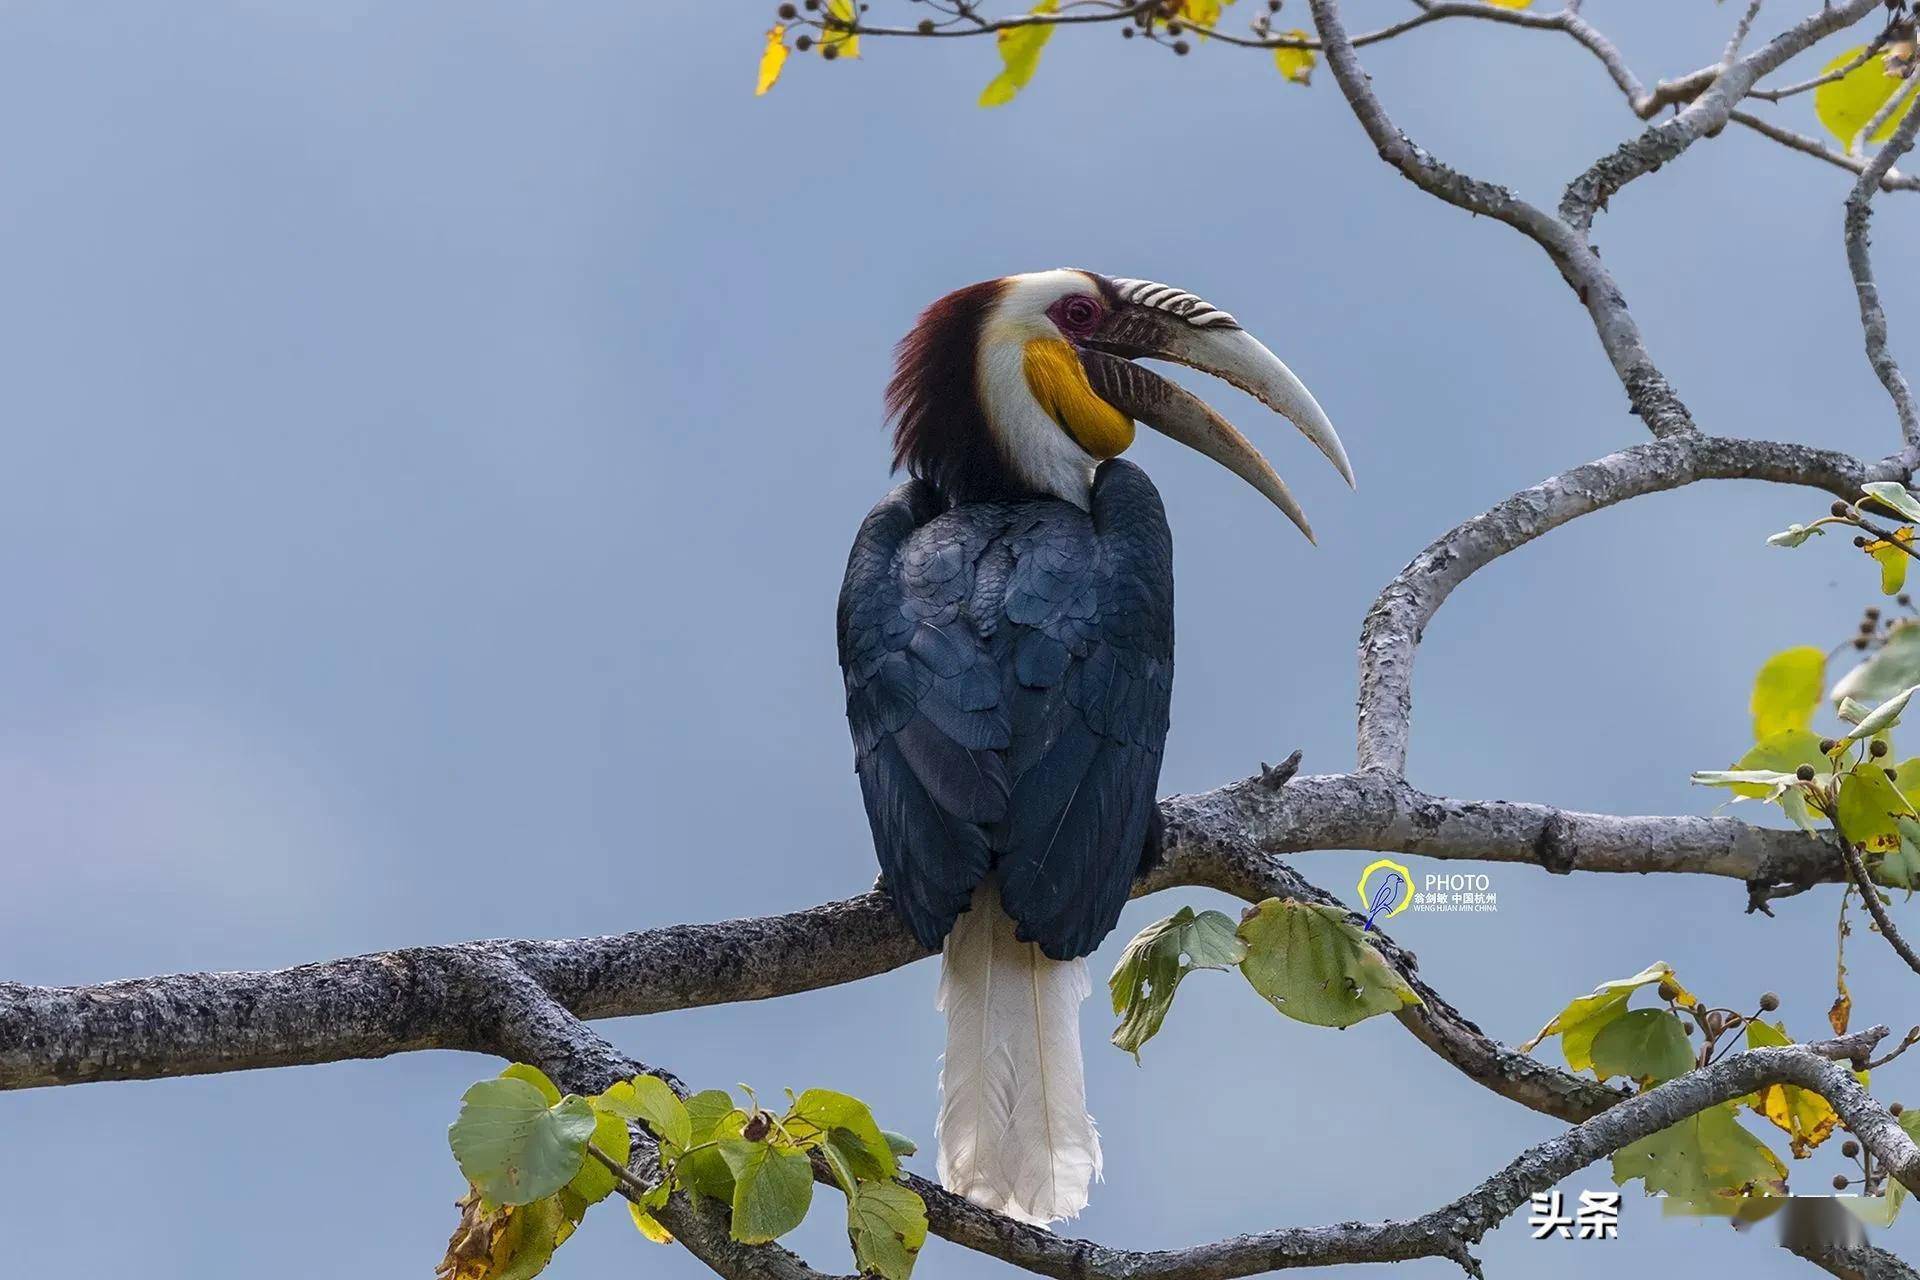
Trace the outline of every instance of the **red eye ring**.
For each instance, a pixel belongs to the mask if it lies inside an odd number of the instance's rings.
[[[1060,307],[1059,317],[1067,328],[1082,332],[1090,330],[1098,321],[1101,309],[1092,298],[1081,295],[1065,298]]]

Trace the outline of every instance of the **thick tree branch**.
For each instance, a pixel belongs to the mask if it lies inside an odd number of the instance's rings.
[[[1609,1106],[1578,1125],[1527,1150],[1466,1194],[1414,1220],[1279,1229],[1178,1250],[1133,1251],[1065,1238],[982,1209],[919,1177],[903,1179],[925,1200],[932,1232],[1036,1274],[1068,1280],[1224,1280],[1295,1267],[1433,1257],[1449,1258],[1477,1277],[1480,1269],[1468,1249],[1530,1198],[1588,1164],[1660,1129],[1770,1083],[1789,1082],[1824,1095],[1858,1139],[1902,1184],[1920,1190],[1920,1152],[1895,1120],[1870,1098],[1838,1061],[1864,1062],[1887,1033],[1883,1026],[1835,1041],[1737,1053],[1634,1098],[1614,1095]],[[477,1027],[485,1050],[537,1065],[568,1091],[589,1095],[637,1072],[655,1073],[683,1092],[672,1076],[625,1057],[554,1000],[508,956],[497,952],[474,964],[470,977],[484,980]],[[818,1280],[821,1274],[779,1246],[741,1247],[728,1236],[723,1213],[713,1203],[676,1194],[657,1215],[701,1261],[729,1280]],[[657,1147],[642,1129],[630,1164],[638,1180],[651,1186],[660,1175]]]
[[[1865,1093],[1836,1059],[1862,1059],[1887,1032],[1880,1027],[1835,1041],[1737,1053],[1628,1100],[1524,1152],[1466,1194],[1416,1219],[1274,1230],[1179,1250],[1125,1251],[1023,1225],[982,1210],[918,1178],[910,1182],[927,1202],[934,1231],[946,1238],[1038,1274],[1066,1280],[1226,1280],[1287,1268],[1432,1257],[1449,1258],[1477,1277],[1480,1269],[1467,1250],[1532,1197],[1595,1161],[1683,1119],[1776,1082],[1793,1083],[1826,1096],[1864,1146],[1910,1189],[1920,1183],[1920,1152],[1898,1123]]]
[[[498,1031],[478,993],[509,963],[578,1018],[615,1017],[777,996],[853,981],[899,967],[924,955],[879,893],[869,894],[786,915],[566,941],[495,941],[411,949],[269,972],[180,975],[71,988],[0,984],[0,1089],[158,1077],[374,1057],[427,1048],[483,1049]],[[1277,790],[1256,777],[1205,793],[1165,801],[1169,856],[1138,892],[1195,884],[1254,901],[1273,896],[1336,903],[1274,855],[1308,849],[1361,849],[1534,863],[1554,871],[1689,872],[1763,882],[1825,879],[1835,875],[1830,849],[1803,833],[1762,829],[1726,818],[1618,818],[1504,802],[1455,801],[1421,793],[1395,777],[1358,774],[1296,778]],[[1423,980],[1412,957],[1383,935],[1381,947],[1423,994],[1424,1006],[1404,1011],[1401,1021],[1442,1058],[1494,1091],[1544,1113],[1579,1121],[1610,1105],[1616,1093],[1496,1044]]]
[[[1404,773],[1411,725],[1413,659],[1423,631],[1452,590],[1495,559],[1576,518],[1626,500],[1710,479],[1751,479],[1813,486],[1846,498],[1857,498],[1862,482],[1904,477],[1903,465],[1893,458],[1870,466],[1848,455],[1804,446],[1690,434],[1641,444],[1561,473],[1516,494],[1447,533],[1416,557],[1382,592],[1363,623],[1360,651],[1358,764],[1362,772]]]
[[[1920,1274],[1891,1252],[1863,1243],[1845,1246],[1808,1243],[1787,1243],[1788,1250],[1843,1280],[1920,1280]]]

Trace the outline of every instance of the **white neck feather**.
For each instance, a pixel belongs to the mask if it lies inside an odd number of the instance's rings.
[[[1066,430],[1046,413],[1031,391],[1025,372],[1024,338],[993,341],[991,329],[982,345],[978,373],[979,391],[987,422],[1017,478],[1026,486],[1054,496],[1086,510],[1090,509],[1092,479],[1099,461],[1083,450]]]

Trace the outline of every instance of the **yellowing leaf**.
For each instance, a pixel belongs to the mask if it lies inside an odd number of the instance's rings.
[[[1530,6],[1532,0],[1486,0],[1487,3],[1495,7],[1511,9],[1524,9]]]
[[[1900,847],[1899,816],[1912,816],[1906,799],[1878,765],[1870,763],[1856,768],[1842,779],[1837,800],[1836,821],[1840,830],[1851,843],[1870,852],[1883,853],[1897,851]]]
[[[1520,1048],[1528,1053],[1548,1037],[1561,1036],[1562,1049],[1570,1067],[1579,1071],[1593,1066],[1592,1045],[1599,1032],[1626,1012],[1628,1002],[1635,990],[1664,980],[1677,991],[1676,1003],[1691,1005],[1698,1002],[1674,980],[1671,968],[1664,962],[1656,962],[1632,977],[1603,983],[1591,994],[1574,1000]]]
[[[1180,19],[1196,29],[1198,33],[1204,36],[1207,30],[1217,24],[1222,14],[1223,0],[1182,0],[1178,11]],[[1225,0],[1229,4],[1231,0]]]
[[[1817,647],[1803,646],[1775,653],[1763,665],[1756,676],[1750,703],[1756,743],[1783,730],[1808,728],[1820,701],[1824,681],[1825,653]]]
[[[1292,83],[1304,85],[1309,83],[1311,74],[1317,63],[1317,54],[1312,48],[1275,47],[1274,53],[1276,67],[1286,80]],[[1309,33],[1297,29],[1282,33],[1288,37],[1309,38]]]
[[[1036,69],[1040,54],[1054,31],[1051,23],[1035,23],[1003,29],[996,34],[997,48],[1004,68],[983,90],[977,105],[984,108],[1002,105],[1012,100],[1029,82]],[[1053,13],[1058,8],[1058,0],[1041,0],[1031,12],[1036,15]]]
[[[1891,539],[1877,540],[1867,543],[1863,550],[1879,563],[1881,570],[1881,585],[1883,594],[1891,596],[1899,593],[1904,585],[1909,562],[1914,558],[1904,548],[1913,546],[1917,526],[1907,525],[1895,530]]]
[[[789,53],[784,41],[784,25],[775,25],[767,31],[765,45],[759,63],[755,96],[765,95],[777,82]]]
[[[556,1196],[549,1196],[525,1205],[488,1208],[478,1187],[456,1204],[463,1214],[448,1244],[446,1255],[434,1271],[439,1280],[529,1280],[545,1268],[558,1244],[572,1228]]]
[[[1905,81],[1888,73],[1882,57],[1871,57],[1839,80],[1819,86],[1814,93],[1815,112],[1820,121],[1843,146],[1851,150],[1858,134],[1897,91],[1905,87]],[[1890,137],[1900,118],[1911,108],[1911,104],[1895,111],[1869,141],[1883,142]],[[1822,68],[1823,73],[1833,72],[1853,61],[1864,51],[1865,46],[1857,46],[1838,55]]]
[[[649,1240],[657,1244],[672,1244],[674,1239],[670,1232],[654,1217],[652,1211],[664,1205],[669,1197],[670,1187],[663,1181],[641,1202],[627,1201],[630,1217],[636,1228]]]
[[[1838,1122],[1837,1114],[1823,1096],[1816,1092],[1785,1084],[1764,1086],[1748,1103],[1754,1111],[1763,1115],[1788,1135],[1794,1158],[1804,1158],[1831,1134]],[[1754,1020],[1745,1027],[1748,1048],[1780,1047],[1793,1043],[1784,1031],[1783,1025]]]
[[[816,49],[825,57],[831,49],[833,58],[857,58],[859,54],[859,37],[849,29],[858,24],[854,0],[827,0],[825,22]]]
[[[1695,1203],[1711,1203],[1735,1196],[1782,1194],[1787,1168],[1769,1148],[1739,1125],[1733,1103],[1712,1107],[1622,1148],[1612,1159],[1613,1179],[1621,1185],[1634,1178],[1642,1178],[1645,1191]]]

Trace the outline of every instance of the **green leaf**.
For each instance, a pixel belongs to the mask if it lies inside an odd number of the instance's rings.
[[[1879,704],[1920,682],[1920,622],[1902,620],[1891,628],[1882,647],[1851,670],[1836,685],[1828,696],[1836,704],[1847,698],[1857,699],[1869,705]]]
[[[1678,989],[1671,967],[1664,962],[1656,962],[1632,977],[1603,983],[1591,994],[1573,1000],[1532,1038],[1520,1046],[1521,1051],[1529,1052],[1546,1039],[1558,1034],[1567,1063],[1576,1071],[1593,1067],[1592,1048],[1596,1037],[1603,1028],[1624,1014],[1634,991],[1664,980]],[[1694,1004],[1694,998],[1680,988],[1679,1004]]]
[[[748,1118],[746,1112],[734,1106],[729,1094],[717,1089],[695,1094],[687,1103],[691,1121],[691,1146],[674,1162],[674,1173],[679,1186],[731,1205],[735,1188],[734,1176],[719,1144],[739,1140]]]
[[[1842,778],[1837,799],[1837,825],[1850,843],[1872,852],[1897,852],[1901,846],[1897,816],[1912,816],[1909,804],[1883,769],[1869,762],[1854,769]]]
[[[1821,735],[1805,728],[1781,730],[1763,737],[1725,772],[1731,773],[1748,772],[1767,772],[1776,775],[1792,775],[1802,764],[1811,765],[1824,775],[1828,770],[1830,761],[1820,749]],[[1736,795],[1746,798],[1768,798],[1780,783],[1777,779],[1764,785],[1721,781],[1725,774],[1707,774],[1713,780],[1697,785],[1730,785]]]
[[[800,1095],[790,1112],[790,1119],[814,1130],[854,1176],[861,1180],[891,1179],[899,1173],[895,1156],[884,1135],[877,1125],[867,1104],[846,1094],[820,1089],[809,1089]]]
[[[1138,1057],[1141,1046],[1159,1031],[1182,978],[1194,968],[1226,969],[1245,959],[1246,947],[1236,935],[1232,919],[1215,910],[1197,914],[1190,908],[1183,908],[1173,915],[1145,927],[1129,942],[1108,982],[1114,1010],[1123,1020],[1110,1037],[1112,1043]]]
[[[1761,667],[1756,677],[1750,701],[1755,741],[1760,742],[1782,731],[1807,729],[1820,702],[1824,683],[1825,653],[1819,648],[1804,646],[1782,651],[1771,656]]]
[[[889,1148],[896,1157],[902,1157],[914,1155],[918,1151],[917,1143],[912,1139],[906,1136],[890,1130],[882,1130],[882,1134]]]
[[[461,1113],[449,1130],[449,1143],[463,1173],[490,1199],[502,1205],[524,1205],[555,1193],[579,1172],[586,1142],[596,1129],[593,1109],[585,1099],[569,1096],[550,1107],[538,1086],[522,1078],[505,1077],[479,1082],[463,1095]]]
[[[1693,1052],[1679,1018],[1664,1009],[1650,1008],[1626,1012],[1606,1024],[1595,1035],[1591,1050],[1593,1069],[1602,1081],[1620,1074],[1647,1088],[1686,1073],[1695,1065]]]
[[[1245,912],[1237,933],[1248,949],[1239,967],[1251,985],[1284,1015],[1316,1025],[1345,1027],[1369,1017],[1419,1003],[1419,997],[1339,909],[1271,898]]]
[[[729,1093],[722,1090],[706,1090],[687,1098],[685,1105],[690,1120],[689,1146],[706,1142],[722,1131],[730,1117],[738,1117],[740,1124],[731,1126],[730,1131],[736,1135],[746,1119],[739,1111]]]
[[[1008,103],[1027,85],[1035,71],[1042,51],[1053,33],[1053,23],[1035,23],[1001,29],[996,35],[997,49],[1004,67],[985,88],[977,103],[983,109]],[[1030,12],[1034,14],[1049,14],[1056,11],[1059,0],[1041,0]]]
[[[1885,1229],[1892,1225],[1907,1194],[1904,1185],[1897,1180],[1888,1178],[1883,1194],[1872,1196],[1843,1195],[1832,1198],[1868,1225]]]
[[[596,1108],[625,1120],[643,1122],[655,1136],[678,1151],[692,1145],[694,1138],[690,1112],[664,1081],[650,1075],[638,1075],[629,1081],[618,1081],[592,1100]],[[732,1101],[729,1095],[714,1090],[726,1102],[721,1114],[732,1109]]]
[[[1862,486],[1863,493],[1906,520],[1920,521],[1920,503],[1905,486],[1895,482],[1874,482]]]
[[[721,1146],[715,1145],[688,1150],[674,1163],[674,1176],[677,1184],[684,1190],[731,1205],[735,1190],[735,1179]],[[721,1139],[722,1143],[742,1140],[738,1139]]]
[[[1786,1167],[1768,1147],[1738,1124],[1734,1103],[1714,1106],[1621,1149],[1612,1158],[1612,1176],[1618,1186],[1638,1177],[1649,1194],[1662,1194],[1684,1201],[1709,1204],[1733,1196],[1749,1194],[1779,1194],[1785,1192]]]
[[[1820,1093],[1787,1084],[1767,1085],[1744,1101],[1752,1110],[1764,1116],[1789,1136],[1791,1149],[1795,1158],[1804,1158],[1832,1133],[1839,1120],[1834,1110]],[[1770,1024],[1756,1019],[1748,1022],[1744,1028],[1748,1048],[1782,1047],[1794,1043],[1784,1032],[1783,1024]]]
[[[590,1141],[596,1148],[623,1167],[631,1155],[631,1138],[626,1121],[613,1112],[595,1110],[596,1124]],[[599,1161],[588,1155],[567,1185],[588,1207],[605,1199],[619,1185],[615,1175]]]
[[[1920,887],[1920,823],[1904,815],[1896,818],[1901,838],[1899,848],[1877,860],[1868,860],[1869,878],[1879,885],[1912,891]]]
[[[769,1143],[730,1139],[722,1142],[719,1149],[734,1177],[731,1230],[734,1240],[748,1244],[766,1243],[797,1227],[807,1214],[813,1187],[811,1165],[805,1152],[773,1146]]]
[[[1820,121],[1845,148],[1852,149],[1857,135],[1904,83],[1899,77],[1888,74],[1883,57],[1873,56],[1839,80],[1819,86],[1814,93],[1815,112]],[[1861,55],[1866,46],[1857,46],[1838,55],[1822,68],[1823,73],[1837,71]],[[1886,141],[1908,107],[1894,113],[1869,141],[1877,143]]]
[[[863,1274],[877,1274],[887,1280],[907,1280],[929,1232],[924,1204],[916,1193],[896,1182],[862,1182],[848,1202],[848,1228],[858,1266]]]
[[[1897,726],[1911,696],[1916,691],[1914,687],[1909,687],[1877,705],[1860,720],[1841,742],[1845,744],[1874,737]]]
[[[1275,65],[1280,74],[1290,83],[1307,85],[1317,62],[1317,54],[1315,50],[1304,48],[1276,47],[1274,51]],[[1281,33],[1289,37],[1308,38],[1311,34],[1298,28]]]

